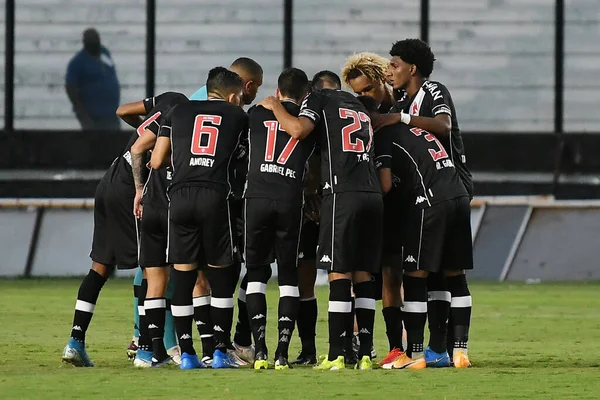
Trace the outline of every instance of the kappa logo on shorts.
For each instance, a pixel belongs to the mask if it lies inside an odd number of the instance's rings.
[[[331,263],[332,261],[329,255],[323,255],[321,259],[320,258],[320,262],[327,263]]]
[[[330,189],[331,187],[329,183],[327,182],[326,181],[323,187],[323,189]]]
[[[405,258],[405,262],[414,263],[416,263],[417,262],[415,258],[411,255],[408,255],[406,259]]]
[[[299,252],[298,257],[299,259],[303,259],[304,258],[304,254],[303,252]]]
[[[423,202],[427,201],[426,197],[422,196],[418,196],[416,199],[416,203],[414,204],[419,204]]]

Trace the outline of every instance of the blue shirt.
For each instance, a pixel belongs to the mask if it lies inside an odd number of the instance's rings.
[[[117,109],[120,103],[120,84],[118,80],[114,63],[107,48],[102,47],[102,52],[100,57],[96,58],[92,56],[84,50],[79,51],[70,61],[67,68],[66,77],[66,84],[71,85],[76,87],[84,107],[90,117],[94,118],[114,116]]]
[[[207,90],[206,86],[204,85],[190,96],[190,100],[206,100],[208,99]]]

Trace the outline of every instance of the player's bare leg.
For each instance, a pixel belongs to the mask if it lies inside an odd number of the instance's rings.
[[[193,290],[194,319],[202,344],[202,356],[201,361],[210,365],[214,351],[213,327],[211,319],[211,294],[209,282],[204,272],[199,268],[196,283]]]
[[[174,264],[173,279],[174,289],[171,307],[178,339],[182,354],[182,362],[180,366],[181,369],[192,369],[206,367],[199,360],[194,349],[192,335],[192,323],[194,314],[193,299],[193,292],[197,277],[197,270],[198,266],[195,262],[191,264]]]
[[[402,270],[383,266],[382,271],[383,284],[382,287],[382,313],[384,318],[389,346],[389,352],[387,356],[379,362],[381,366],[392,363],[401,356],[404,351],[402,340],[403,331],[401,306],[402,308],[402,296],[401,292],[402,282]]]
[[[70,341],[63,350],[62,360],[79,367],[92,367],[94,364],[87,354],[85,346],[85,336],[92,319],[98,297],[102,288],[114,270],[114,266],[102,264],[94,261],[90,270],[80,285],[76,302]]]
[[[302,345],[301,351],[298,357],[292,364],[297,365],[313,365],[317,363],[316,343],[315,343],[318,308],[317,300],[315,294],[315,285],[317,274],[316,259],[308,260],[300,259],[298,265],[298,274],[300,298],[300,303],[297,322],[298,330]]]
[[[449,331],[451,331],[454,339],[452,356],[455,368],[463,368],[471,366],[468,356],[467,349],[467,345],[469,337],[469,333],[472,304],[472,300],[464,270],[459,270],[455,271],[449,271],[445,272],[447,285],[451,295],[450,322]]]

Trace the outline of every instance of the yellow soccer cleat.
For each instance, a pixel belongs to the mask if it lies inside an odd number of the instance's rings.
[[[268,361],[268,360],[255,360],[254,362],[254,366],[253,366],[255,370],[268,369],[269,364]]]
[[[345,369],[345,360],[343,356],[339,356],[333,361],[329,361],[327,358],[322,361],[322,363],[314,367],[315,370],[336,370]]]
[[[418,370],[426,368],[426,362],[424,356],[421,355],[420,357],[414,359],[409,357],[404,353],[392,365],[394,369],[411,369]]]
[[[363,356],[358,362],[355,366],[354,369],[359,370],[371,370],[373,364],[371,359],[370,356]]]
[[[471,364],[466,350],[462,349],[454,349],[453,354],[453,363],[455,368],[466,368],[471,367]]]

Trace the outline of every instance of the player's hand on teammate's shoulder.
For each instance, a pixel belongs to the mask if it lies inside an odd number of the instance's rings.
[[[371,123],[373,128],[375,132],[386,126],[392,125],[401,122],[400,113],[388,114],[371,113]]]
[[[267,109],[272,111],[275,106],[280,104],[278,99],[274,96],[269,96],[264,99],[257,105],[259,105]]]

